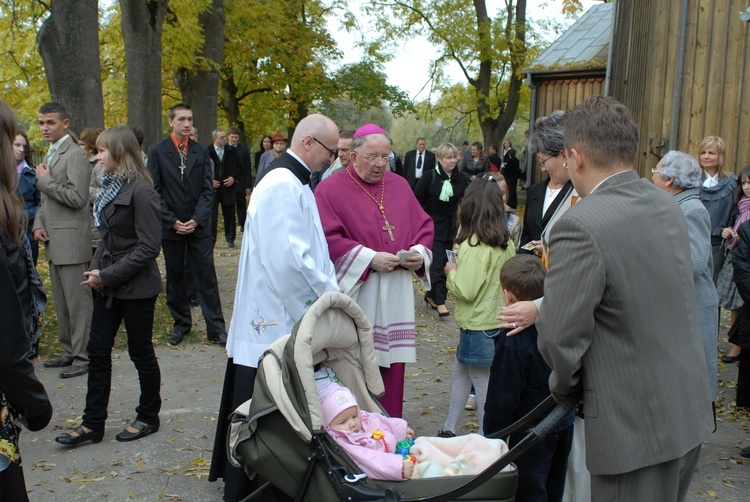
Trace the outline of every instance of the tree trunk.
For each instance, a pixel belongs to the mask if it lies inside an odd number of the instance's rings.
[[[93,128],[104,128],[104,120],[98,28],[98,0],[55,0],[51,4],[51,14],[43,23],[38,33],[37,40],[38,50],[44,64],[50,92],[53,100],[61,103],[68,111],[70,118],[70,130],[77,132],[86,127]]]
[[[240,109],[240,102],[238,98],[239,91],[235,82],[233,70],[231,67],[224,69],[224,76],[221,80],[221,84],[223,91],[224,98],[221,103],[222,107],[225,111],[229,125],[229,127],[237,127],[240,131],[240,144],[247,144],[245,133],[245,123],[241,120]]]
[[[145,149],[162,139],[162,89],[161,85],[162,63],[162,26],[167,7],[168,0],[119,0],[122,13],[121,26],[123,37],[127,70],[127,96],[128,124],[143,131]]]
[[[226,18],[222,0],[213,0],[212,5],[198,17],[204,32],[205,40],[200,57],[205,61],[200,68],[179,68],[175,74],[176,85],[180,89],[183,99],[193,110],[194,124],[198,131],[200,142],[209,144],[212,130],[216,128],[217,122],[218,96],[220,77],[220,69],[223,55]]]
[[[492,117],[489,101],[492,66],[491,58],[480,57],[480,67],[479,76],[476,81],[471,82],[477,94],[477,108],[480,125],[485,145],[499,144],[513,123],[518,108],[523,81],[520,72],[525,64],[526,50],[526,0],[517,0],[516,4],[508,3],[507,16],[505,31],[509,46],[511,63],[511,72],[509,84],[508,99],[504,106],[499,106],[496,117]],[[484,6],[485,1],[474,1],[479,25],[480,41],[483,36],[489,36],[489,22],[484,33],[481,22],[488,19]]]

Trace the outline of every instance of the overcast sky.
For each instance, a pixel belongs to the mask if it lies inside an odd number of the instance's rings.
[[[424,87],[428,80],[428,72],[429,64],[436,52],[434,47],[423,37],[418,37],[401,44],[396,54],[395,59],[386,65],[386,72],[388,76],[388,83],[399,87],[408,93],[410,98],[420,100],[426,99],[430,89]],[[528,0],[527,7],[527,16],[532,22],[552,18],[567,26],[572,24],[574,20],[566,20],[562,14],[562,0]],[[334,20],[329,25],[331,32],[336,40],[340,49],[344,52],[344,64],[360,60],[361,52],[354,47],[355,37],[339,27]],[[447,74],[456,82],[466,82],[457,64],[453,64],[447,70]],[[500,4],[504,3],[500,0],[487,0],[487,8],[490,16],[494,16]],[[582,0],[583,9],[582,13],[598,1],[592,0]],[[356,12],[356,6],[362,0],[351,0],[350,9]],[[559,34],[551,33],[549,41],[552,42]]]

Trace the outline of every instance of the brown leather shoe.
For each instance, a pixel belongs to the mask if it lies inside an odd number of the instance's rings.
[[[63,355],[57,358],[50,360],[44,362],[44,367],[49,368],[54,368],[67,367],[72,365],[73,361],[73,357]]]
[[[60,378],[71,378],[84,375],[88,373],[88,367],[79,365],[72,365],[69,369],[64,371],[59,374]]]

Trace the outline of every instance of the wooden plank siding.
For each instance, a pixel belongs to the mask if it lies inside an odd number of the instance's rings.
[[[697,147],[705,136],[720,135],[727,144],[726,160],[728,169],[737,172],[750,161],[750,23],[740,21],[739,14],[747,8],[748,0],[686,0],[688,8],[682,90],[679,101],[680,105],[676,149],[698,156]],[[613,11],[615,15],[610,90],[610,94],[627,105],[639,126],[639,154],[636,159],[636,169],[641,176],[650,176],[650,171],[658,161],[658,157],[649,153],[650,148],[660,156],[667,152],[672,128],[673,98],[679,46],[681,0],[617,0]],[[566,71],[534,69],[529,74],[532,85],[536,87],[535,119],[558,109],[568,109],[593,95],[605,93],[604,73],[587,68]],[[539,169],[535,166],[534,180],[540,180]]]
[[[739,15],[747,6],[747,0],[688,0],[688,13],[683,84],[680,102],[680,117],[678,125],[677,149],[696,155],[698,145],[706,135],[720,135],[727,143],[727,167],[736,172],[750,162],[750,87],[745,83],[750,74],[747,61],[750,56],[749,24],[739,20]],[[671,130],[672,98],[678,49],[680,1],[660,0],[617,1],[610,93],[630,108],[639,126],[640,138],[636,168],[641,176],[647,175],[659,160],[649,153],[649,140],[654,147],[664,142],[665,148],[654,151],[662,155],[666,153]]]
[[[546,74],[534,79],[537,87],[536,100],[536,113],[537,117],[545,116],[557,110],[568,110],[591,96],[604,94],[605,84],[605,69],[600,69],[577,74],[550,75]],[[537,181],[541,180],[541,173],[535,161],[533,179]]]

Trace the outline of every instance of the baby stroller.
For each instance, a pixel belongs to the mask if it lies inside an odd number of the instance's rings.
[[[326,293],[315,303],[295,326],[292,333],[274,342],[261,358],[255,382],[253,397],[233,414],[228,441],[229,460],[243,468],[251,478],[258,475],[269,482],[248,497],[247,501],[289,500],[302,501],[437,501],[460,500],[483,501],[513,501],[517,483],[517,470],[499,472],[553,429],[555,425],[571,411],[575,403],[571,400],[561,404],[536,427],[529,432],[528,436],[494,464],[477,476],[458,476],[409,480],[400,482],[374,480],[367,478],[348,456],[325,432],[322,410],[313,374],[315,369],[324,364],[334,370],[341,383],[351,390],[363,410],[384,413],[375,397],[385,392],[375,357],[371,324],[356,303],[342,293]],[[555,403],[550,398],[516,424],[493,436],[504,437],[540,416]]]

